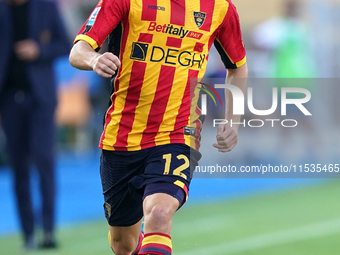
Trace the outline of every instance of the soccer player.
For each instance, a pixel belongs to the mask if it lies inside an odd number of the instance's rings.
[[[201,126],[200,110],[197,105],[199,93],[198,82],[193,87],[191,81],[203,77],[210,47],[215,44],[228,71],[227,78],[247,78],[247,71],[244,46],[242,41],[238,15],[234,5],[228,0],[101,0],[77,35],[70,57],[70,62],[74,67],[85,70],[92,70],[101,76],[107,78],[116,77],[113,81],[114,92],[111,96],[111,103],[105,117],[104,130],[99,144],[102,150],[100,170],[105,203],[104,207],[109,226],[109,238],[112,250],[118,255],[145,254],[167,255],[171,254],[172,248],[170,233],[173,214],[185,203],[193,171],[202,155],[198,152]],[[222,152],[229,152],[237,143],[237,127],[222,125],[218,128],[216,148]],[[228,100],[226,107],[227,118],[238,122],[240,116],[232,116],[232,101]],[[108,36],[109,52],[102,54],[96,52]],[[140,231],[143,215],[144,217],[144,235]],[[244,91],[246,82],[241,82],[237,85]]]

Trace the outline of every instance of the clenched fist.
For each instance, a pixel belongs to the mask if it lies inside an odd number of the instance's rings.
[[[104,54],[97,56],[93,62],[92,70],[95,72],[99,75],[105,78],[109,78],[113,75],[115,74],[116,70],[120,67],[121,63],[117,56],[109,52],[104,53]]]

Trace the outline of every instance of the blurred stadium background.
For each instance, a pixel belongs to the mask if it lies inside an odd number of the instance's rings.
[[[223,164],[246,165],[263,164],[303,164],[308,163],[339,164],[339,122],[338,83],[340,63],[340,0],[303,0],[293,22],[287,21],[286,0],[234,0],[240,16],[247,53],[250,78],[318,78],[312,94],[321,100],[311,101],[311,108],[316,117],[302,127],[288,133],[278,128],[274,130],[269,128],[257,129],[245,128],[240,131],[239,144],[232,153],[220,155],[212,150],[215,131],[205,122],[202,138],[202,165],[208,165],[212,162]],[[340,254],[338,239],[340,235],[340,182],[336,179],[270,178],[216,178],[212,176],[193,179],[189,202],[175,216],[173,233],[174,255],[228,254],[251,255],[281,254],[300,255]],[[97,147],[103,117],[110,89],[109,83],[90,72],[83,72],[70,68],[66,56],[56,62],[55,66],[58,76],[59,103],[56,117],[58,125],[57,170],[58,193],[57,200],[57,214],[59,249],[55,251],[36,251],[29,254],[111,254],[107,241],[107,229],[102,207],[102,200],[99,173],[99,151]],[[12,191],[11,174],[7,164],[5,149],[6,142],[1,130],[0,133],[0,255],[23,254]],[[90,0],[58,0],[72,39],[97,2]],[[209,58],[207,77],[220,77],[224,75],[224,69],[217,53],[213,50]],[[293,56],[297,66],[307,66],[308,72],[303,68],[296,68],[290,73],[282,73],[280,67],[288,64],[287,56]],[[39,204],[37,180],[33,174],[32,183],[35,205]],[[284,31],[293,24],[296,29],[287,36]]]

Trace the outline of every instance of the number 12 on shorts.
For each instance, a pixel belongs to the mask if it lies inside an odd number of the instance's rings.
[[[189,160],[186,155],[181,154],[179,155],[177,155],[177,160],[184,160],[183,164],[182,164],[175,169],[173,171],[173,175],[176,175],[181,177],[187,180],[187,176],[183,173],[181,172],[183,171],[188,168],[189,168]],[[163,157],[163,159],[167,160],[165,162],[164,175],[168,175],[170,171],[170,167],[172,158],[172,154],[170,153],[168,154],[164,154]]]

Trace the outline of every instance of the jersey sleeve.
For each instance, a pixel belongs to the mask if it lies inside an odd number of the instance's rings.
[[[128,0],[100,0],[99,2],[91,14],[78,33],[74,41],[75,44],[78,40],[83,40],[89,43],[95,50],[101,47],[103,43],[107,37],[112,31],[128,14],[129,8],[129,4]]]
[[[230,1],[228,10],[222,24],[218,29],[214,43],[216,48],[219,53],[224,64],[227,69],[235,69],[245,64],[246,60],[246,53],[242,38],[240,25],[239,18],[236,8]]]

